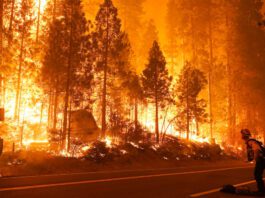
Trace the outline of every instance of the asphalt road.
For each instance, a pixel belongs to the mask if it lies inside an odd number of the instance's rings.
[[[0,178],[0,198],[88,198],[105,198],[109,197],[120,198],[170,198],[201,197],[214,198],[239,197],[241,196],[232,196],[218,192],[219,188],[225,184],[249,185],[255,189],[252,173],[253,167],[249,165],[235,166],[206,166],[189,168],[181,167],[171,169],[141,170],[83,173],[39,176],[23,177]]]

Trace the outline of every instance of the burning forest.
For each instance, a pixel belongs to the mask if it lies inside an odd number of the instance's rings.
[[[242,195],[265,196],[265,189],[262,175],[265,168],[265,148],[261,142],[265,142],[265,77],[265,4],[263,0],[0,0],[0,185],[0,197],[9,198],[52,197],[87,197],[88,190],[92,197],[159,197],[203,197],[212,193],[214,197],[220,197],[220,192]],[[255,161],[254,180],[245,175],[252,168]],[[251,191],[251,185],[257,183],[257,192]],[[243,162],[246,157],[250,163]]]
[[[184,159],[208,159],[213,157],[238,158],[244,148],[239,131],[243,128],[249,128],[255,138],[261,141],[265,139],[264,111],[265,81],[265,41],[264,6],[262,0],[170,0],[164,1],[130,0],[0,0],[0,112],[3,119],[0,123],[0,136],[4,142],[3,152],[15,156],[19,153],[45,152],[45,156],[79,158],[98,162],[103,159],[122,159],[124,155],[128,161],[136,159],[139,153],[145,151],[150,158],[180,161]]]

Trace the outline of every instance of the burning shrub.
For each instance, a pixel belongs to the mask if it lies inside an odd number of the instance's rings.
[[[211,153],[210,155],[211,148],[210,148],[211,146],[207,143],[203,143],[199,144],[197,143],[193,143],[192,146],[192,150],[194,151],[193,155],[194,154],[193,158],[196,159],[210,159],[211,157]]]
[[[93,143],[91,148],[88,151],[86,155],[86,158],[93,161],[97,163],[105,162],[111,159],[112,159],[110,151],[111,150],[107,147],[106,142],[98,141],[97,141]]]
[[[130,127],[129,128],[127,133],[127,137],[126,140],[130,142],[135,142],[137,143],[143,140],[144,139],[144,135],[147,131],[140,125],[139,124],[135,127],[134,125]]]
[[[112,132],[112,136],[114,137],[118,137],[119,136],[126,131],[126,127],[127,128],[129,124],[129,120],[126,119],[122,117],[119,113],[115,112],[113,113],[111,113],[110,118],[110,131]]]

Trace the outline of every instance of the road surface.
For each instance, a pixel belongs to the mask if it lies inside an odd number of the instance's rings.
[[[51,175],[20,177],[0,178],[0,197],[3,198],[87,198],[104,198],[108,197],[123,198],[180,198],[191,197],[218,198],[241,197],[223,194],[218,192],[220,187],[225,184],[249,185],[255,188],[252,176],[253,165],[231,166],[206,166],[189,168],[181,167],[169,169],[138,170],[103,172],[79,173],[71,174]]]

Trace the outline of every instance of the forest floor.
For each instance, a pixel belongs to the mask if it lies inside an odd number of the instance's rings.
[[[31,151],[27,150],[14,153],[4,153],[0,158],[0,171],[1,177],[20,176],[42,175],[70,173],[91,172],[105,171],[126,170],[162,169],[164,168],[212,166],[213,167],[229,165],[230,166],[243,165],[243,159],[235,155],[224,151],[217,145],[212,145],[204,143],[187,143],[177,141],[179,142],[171,142],[158,147],[158,146],[144,144],[140,145],[136,145],[135,143],[128,143],[116,146],[109,147],[104,143],[98,142],[91,146],[82,157],[78,158],[58,156],[42,151]]]
[[[52,157],[45,155],[41,153],[36,153],[32,155],[32,152],[29,157],[24,155],[22,160],[16,158],[12,159],[4,154],[0,159],[0,171],[1,177],[20,176],[42,175],[70,173],[91,172],[105,171],[126,170],[163,169],[173,168],[180,167],[199,167],[208,166],[216,167],[220,166],[222,167],[226,165],[233,166],[239,166],[243,164],[243,160],[229,159],[228,158],[209,160],[195,160],[193,159],[189,160],[171,161],[173,160],[143,159],[136,159],[131,162],[124,162],[123,160],[117,161],[113,161],[101,163],[92,162],[87,160],[81,159],[62,157]]]

